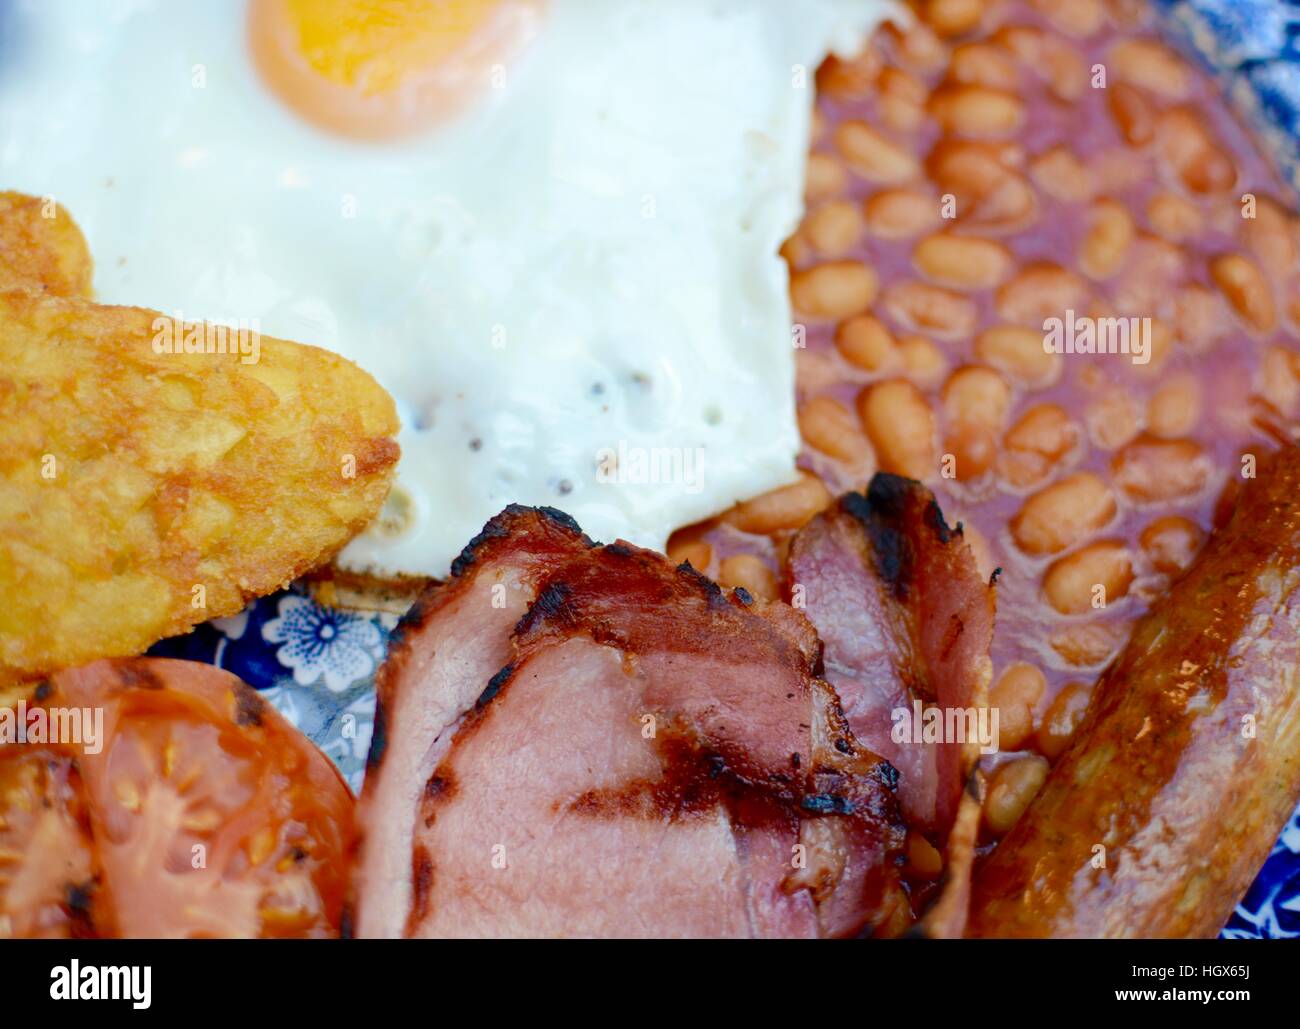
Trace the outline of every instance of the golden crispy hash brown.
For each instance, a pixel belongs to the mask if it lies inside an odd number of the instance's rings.
[[[90,297],[93,263],[84,237],[76,224],[63,208],[52,200],[11,192],[0,192],[0,289],[26,288],[66,297]]]
[[[136,654],[162,637],[187,631],[196,623],[238,612],[249,597],[270,592],[328,559],[375,515],[387,494],[398,454],[393,400],[368,374],[340,356],[308,346],[262,336],[255,363],[239,353],[159,353],[159,326],[172,321],[146,309],[105,306],[23,290],[0,291],[0,687],[102,657]]]

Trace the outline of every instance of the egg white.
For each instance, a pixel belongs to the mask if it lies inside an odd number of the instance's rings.
[[[815,69],[827,50],[850,55],[891,8],[877,0],[551,0],[537,41],[457,123],[400,144],[375,145],[334,138],[304,123],[269,94],[250,63],[242,13],[222,2],[100,4],[64,1],[16,5],[8,11],[6,66],[0,74],[0,184],[55,198],[79,220],[92,246],[100,300],[154,307],[190,318],[254,321],[263,333],[330,347],[370,370],[399,401],[402,455],[390,516],[347,546],[339,563],[355,570],[443,576],[463,543],[506,503],[549,504],[569,511],[592,536],[662,548],[671,531],[792,480],[799,442],[794,409],[794,354],[786,269],[776,251],[800,219]]]

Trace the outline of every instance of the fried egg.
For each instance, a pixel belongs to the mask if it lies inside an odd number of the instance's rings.
[[[0,78],[0,183],[63,203],[81,223],[95,256],[98,300],[150,306],[184,317],[253,324],[263,333],[332,348],[370,370],[396,398],[403,423],[398,481],[383,516],[339,556],[343,568],[379,575],[445,575],[459,548],[505,503],[546,504],[567,510],[594,536],[663,549],[670,531],[793,480],[799,442],[794,407],[795,344],[781,244],[800,219],[816,66],[829,51],[848,57],[892,8],[878,0],[255,0],[241,13],[225,2],[21,3],[8,10],[6,65]]]

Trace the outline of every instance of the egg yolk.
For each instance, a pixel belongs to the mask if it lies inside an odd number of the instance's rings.
[[[249,43],[255,66],[272,91],[305,119],[332,132],[361,139],[384,139],[412,135],[454,115],[488,89],[503,84],[507,62],[520,53],[537,33],[544,0],[251,0],[248,19]]]

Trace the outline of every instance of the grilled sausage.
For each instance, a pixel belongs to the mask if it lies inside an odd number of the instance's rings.
[[[968,932],[975,936],[1050,937],[1211,937],[1221,928],[1270,849],[1300,794],[1300,694],[1296,674],[1300,651],[1300,450],[1291,447],[1262,459],[1257,477],[1243,485],[1234,514],[1180,581],[1139,621],[1125,650],[1099,680],[1081,727],[1024,816],[977,873]]]

